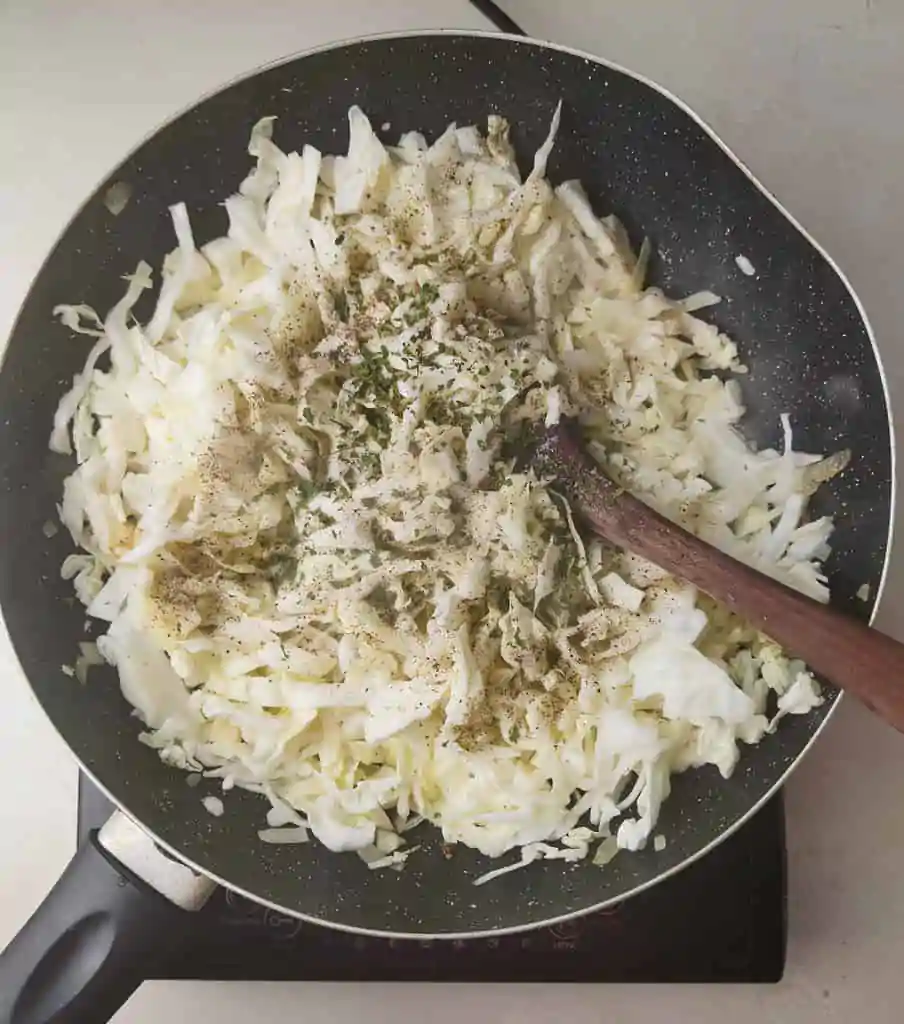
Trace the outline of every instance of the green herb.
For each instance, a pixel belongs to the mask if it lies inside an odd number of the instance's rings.
[[[377,451],[365,451],[360,454],[359,461],[359,467],[363,469],[368,476],[372,476],[380,471],[381,466],[380,453]]]
[[[305,480],[301,480],[297,486],[296,489],[303,503],[309,502],[320,490],[313,481]]]

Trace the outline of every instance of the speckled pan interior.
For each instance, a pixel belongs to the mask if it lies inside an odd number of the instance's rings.
[[[833,704],[785,724],[779,734],[744,753],[740,769],[726,782],[712,769],[678,777],[658,829],[669,838],[665,851],[618,857],[610,867],[536,865],[477,890],[471,883],[491,862],[463,849],[446,861],[431,829],[416,837],[425,845],[403,872],[370,872],[355,855],[333,855],[314,843],[301,847],[263,845],[255,837],[266,807],[249,794],[231,794],[223,818],[213,818],[200,807],[204,788],[194,789],[136,740],[139,729],[109,670],[98,671],[84,688],[61,673],[83,635],[84,614],[58,570],[71,546],[64,535],[46,540],[41,525],[52,518],[68,463],[46,449],[54,407],[85,358],[87,346],[51,318],[57,302],[87,302],[103,312],[122,294],[121,278],[143,258],[157,266],[174,243],[166,206],[185,200],[200,243],[225,231],[222,203],[251,165],[245,148],[251,126],[262,115],[277,115],[275,139],[286,150],[310,143],[327,152],[345,150],[347,107],[361,104],[388,141],[413,128],[435,136],[450,122],[481,123],[491,111],[510,117],[520,158],[525,161],[544,138],[556,101],[564,101],[561,131],[548,171],[553,181],[580,177],[599,212],[616,212],[637,244],[645,234],[655,243],[654,281],[675,294],[710,288],[725,297],[711,317],[737,340],[751,371],[742,384],[749,411],[744,428],[758,445],[780,444],[779,414],[792,413],[797,445],[824,453],[847,445],[855,453],[850,470],[819,495],[815,511],[836,516],[835,552],[829,567],[835,602],[864,618],[871,608],[853,596],[865,581],[875,595],[888,544],[891,503],[891,441],[881,373],[867,328],[848,287],[819,251],[687,112],[651,85],[593,60],[528,41],[460,33],[366,40],[293,59],[232,84],[167,124],[123,162],[80,210],[41,269],[15,327],[0,377],[0,599],[16,651],[41,704],[79,759],[119,803],[173,849],[229,884],[287,911],[341,927],[393,934],[457,934],[527,927],[617,900],[697,856],[752,810],[776,785],[803,751]],[[114,218],[102,200],[114,181],[132,186],[132,201]],[[757,274],[743,275],[734,259],[743,253]]]

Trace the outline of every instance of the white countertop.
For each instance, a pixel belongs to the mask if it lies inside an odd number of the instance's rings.
[[[904,321],[904,259],[899,222],[904,206],[904,135],[899,107],[904,85],[904,5],[898,0],[643,0],[618,5],[589,0],[509,0],[501,5],[531,33],[588,49],[655,78],[690,102],[842,264],[868,308],[889,370],[894,408],[904,418],[904,344],[897,329]],[[559,1018],[742,1024],[860,1020],[874,1024],[899,1020],[900,965],[904,959],[904,741],[848,701],[787,787],[790,875],[790,941],[786,979],[778,987],[470,986],[383,985],[154,983],[145,985],[115,1019],[122,1024],[203,1019],[232,1024],[249,1020],[382,1024],[428,1014],[436,1024],[464,1020],[527,1024]],[[430,26],[488,27],[465,0],[345,0],[334,4],[297,0],[153,0],[147,4],[105,0],[6,0],[0,7],[0,254],[0,338],[5,338],[23,294],[62,224],[105,172],[156,123],[223,80],[283,53],[367,32]],[[8,941],[51,885],[73,849],[76,769],[30,697],[4,637],[0,638],[0,685],[4,690],[0,742],[0,947]],[[879,625],[904,638],[904,556],[898,545]],[[663,925],[685,930],[694,923],[676,920]]]

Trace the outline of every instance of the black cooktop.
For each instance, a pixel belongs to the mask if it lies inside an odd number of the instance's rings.
[[[683,872],[612,909],[554,926],[512,936],[452,941],[390,940],[357,936],[298,921],[221,890],[200,913],[211,926],[201,928],[193,953],[170,964],[162,975],[171,979],[238,980],[538,982],[776,982],[783,976],[786,940],[786,872],[783,805],[778,796],[728,840]],[[84,776],[79,785],[79,842],[103,823],[112,808]]]

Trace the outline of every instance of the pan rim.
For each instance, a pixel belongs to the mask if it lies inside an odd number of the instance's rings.
[[[398,30],[348,38],[286,54],[241,73],[208,90],[148,131],[111,169],[73,213],[55,239],[26,291],[0,358],[1,373],[9,350],[8,340],[16,334],[26,301],[52,254],[110,173],[133,156],[152,138],[192,110],[231,87],[274,68],[308,57],[370,42],[436,37],[487,38],[568,54],[626,76],[655,91],[687,115],[719,147],[759,191],[825,260],[850,294],[866,331],[881,381],[889,432],[890,475],[891,479],[886,548],[869,624],[875,622],[886,587],[894,542],[897,495],[897,448],[888,378],[871,321],[855,288],[835,259],[758,178],[694,109],[661,84],[612,60],[567,45],[516,34],[484,29],[438,29]],[[844,694],[839,693],[806,744],[771,787],[744,813],[699,850],[654,877],[618,895],[582,908],[534,922],[481,930],[429,932],[391,931],[344,924],[294,910],[253,893],[229,881],[181,853],[132,814],[122,801],[116,798],[72,750],[63,733],[46,712],[22,666],[13,640],[7,629],[7,636],[31,695],[84,774],[118,810],[130,817],[171,857],[216,882],[220,886],[270,910],[301,921],[350,934],[384,939],[423,940],[463,940],[498,937],[561,924],[618,905],[674,876],[715,849],[751,819],[778,792],[805,757],[836,712]]]

